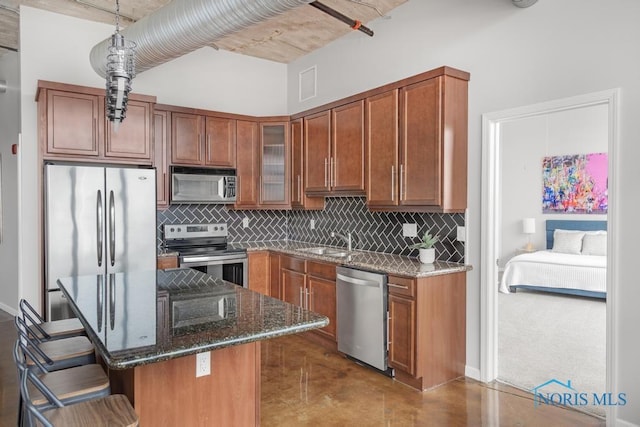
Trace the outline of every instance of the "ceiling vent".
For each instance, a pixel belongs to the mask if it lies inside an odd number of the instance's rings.
[[[120,32],[127,39],[137,43],[136,51],[135,66],[137,74],[211,44],[216,40],[299,6],[309,4],[312,0],[175,0]],[[94,46],[90,54],[90,61],[93,68],[100,76],[105,77],[110,37]]]
[[[512,3],[516,6],[522,8],[526,8],[531,6],[537,2],[537,0],[512,0]]]

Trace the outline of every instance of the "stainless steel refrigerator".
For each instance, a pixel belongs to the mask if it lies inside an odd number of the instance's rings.
[[[57,165],[48,164],[45,169],[45,271],[47,320],[54,320],[72,317],[72,313],[57,284],[59,278],[76,276],[105,274],[128,271],[155,270],[156,266],[156,190],[155,169],[85,166]]]

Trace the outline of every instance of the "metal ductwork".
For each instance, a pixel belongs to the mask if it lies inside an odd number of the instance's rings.
[[[530,6],[531,6],[537,2],[537,0],[512,0],[512,3],[516,6],[522,8],[526,8]]]
[[[222,37],[241,30],[299,6],[311,3],[314,0],[175,0],[165,6],[130,26],[121,32],[125,38],[136,43],[136,74],[142,72],[208,45]],[[93,68],[100,76],[105,77],[110,37],[93,47],[90,54],[90,61]]]

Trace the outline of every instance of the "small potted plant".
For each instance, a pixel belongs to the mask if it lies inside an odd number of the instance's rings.
[[[419,258],[422,263],[429,264],[434,262],[435,258],[435,248],[432,247],[439,239],[438,235],[433,235],[427,230],[422,237],[421,242],[414,244],[409,247],[412,249],[419,249]]]

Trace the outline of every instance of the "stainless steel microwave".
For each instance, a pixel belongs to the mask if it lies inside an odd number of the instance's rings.
[[[234,203],[236,200],[236,173],[235,169],[221,169],[173,166],[171,169],[171,198],[170,203],[174,204],[189,203]]]

